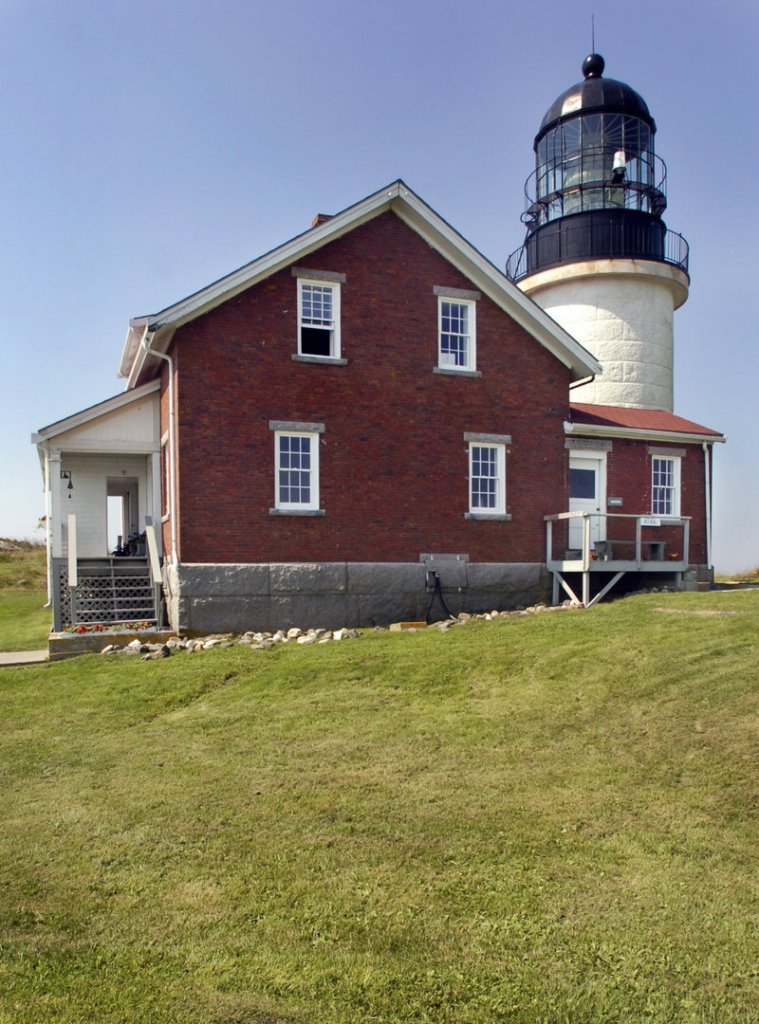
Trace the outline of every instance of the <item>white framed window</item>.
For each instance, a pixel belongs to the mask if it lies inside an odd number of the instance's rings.
[[[281,515],[295,514],[310,515],[325,515],[319,504],[319,435],[325,431],[325,424],[269,420],[269,429],[274,433],[275,465],[275,496],[274,507],[269,510],[270,514]]]
[[[440,369],[458,371],[476,371],[476,302],[469,299],[438,295],[438,365]]]
[[[475,514],[480,513],[505,515],[505,446],[501,444],[488,444],[481,442],[470,442],[469,457],[470,513]]]
[[[506,455],[512,440],[511,435],[464,432],[464,439],[468,444],[469,510],[465,518],[475,519],[482,518],[510,520],[511,516],[507,513],[506,496]]]
[[[651,510],[653,515],[669,517],[680,517],[680,458],[671,456],[661,457],[652,454],[652,503]]]
[[[298,354],[302,356],[333,359],[339,359],[341,346],[340,331],[340,285],[339,281],[313,279],[298,277]]]
[[[318,433],[275,431],[275,508],[283,510],[316,510],[319,506],[319,452]]]

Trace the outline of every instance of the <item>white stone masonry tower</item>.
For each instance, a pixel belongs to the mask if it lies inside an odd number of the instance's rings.
[[[602,362],[603,372],[591,382],[572,389],[572,401],[673,411],[673,313],[688,297],[688,247],[684,237],[668,230],[662,218],[666,205],[666,166],[654,152],[655,123],[643,98],[625,83],[603,77],[604,59],[593,53],[582,64],[584,80],[563,93],[547,111],[535,140],[536,169],[527,182],[527,235],[524,245],[509,258],[506,274]]]

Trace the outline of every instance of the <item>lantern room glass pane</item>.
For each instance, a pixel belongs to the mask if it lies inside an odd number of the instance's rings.
[[[535,181],[536,206],[534,213],[540,225],[560,217],[589,210],[624,208],[650,213],[661,213],[664,203],[663,185],[664,167],[654,156],[654,136],[647,124],[637,118],[617,113],[599,113],[578,116],[555,126],[538,142]]]

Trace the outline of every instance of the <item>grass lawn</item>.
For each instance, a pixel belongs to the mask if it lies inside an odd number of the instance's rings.
[[[13,545],[13,550],[7,550],[0,545],[0,651],[14,651],[40,649],[46,647],[48,634],[52,623],[52,611],[43,607],[47,601],[45,550],[44,546],[21,541],[4,541]]]
[[[756,879],[757,684],[759,680],[759,592],[647,596],[590,609],[457,627],[448,633],[378,634],[339,644],[254,651],[237,647],[149,662],[92,656],[54,665],[3,670],[0,676],[0,769],[3,786],[0,838],[0,1024],[126,1024],[403,1024],[611,1024],[747,1024],[759,1020]]]

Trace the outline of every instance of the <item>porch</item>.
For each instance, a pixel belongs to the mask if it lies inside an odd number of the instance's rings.
[[[690,517],[657,517],[646,515],[573,511],[546,516],[546,566],[553,577],[553,603],[557,604],[562,590],[572,599],[589,607],[603,599],[626,573],[673,575],[676,586],[682,586],[683,573],[689,568]],[[580,574],[580,594],[576,593],[568,578],[570,574]],[[596,581],[601,587],[592,594]]]
[[[48,563],[48,594],[54,610],[54,630],[137,621],[155,623],[161,616],[162,548],[161,530],[152,526],[163,518],[162,452],[160,440],[159,381],[154,381],[46,426],[33,436],[40,456],[45,490]]]
[[[68,551],[66,557],[53,558],[51,568],[52,598],[55,633],[71,628],[100,626],[108,628],[137,621],[156,628],[163,621],[162,571],[153,519],[147,516],[145,532],[147,551],[146,557],[112,556],[100,558],[78,557],[77,517],[70,513],[67,518]]]

